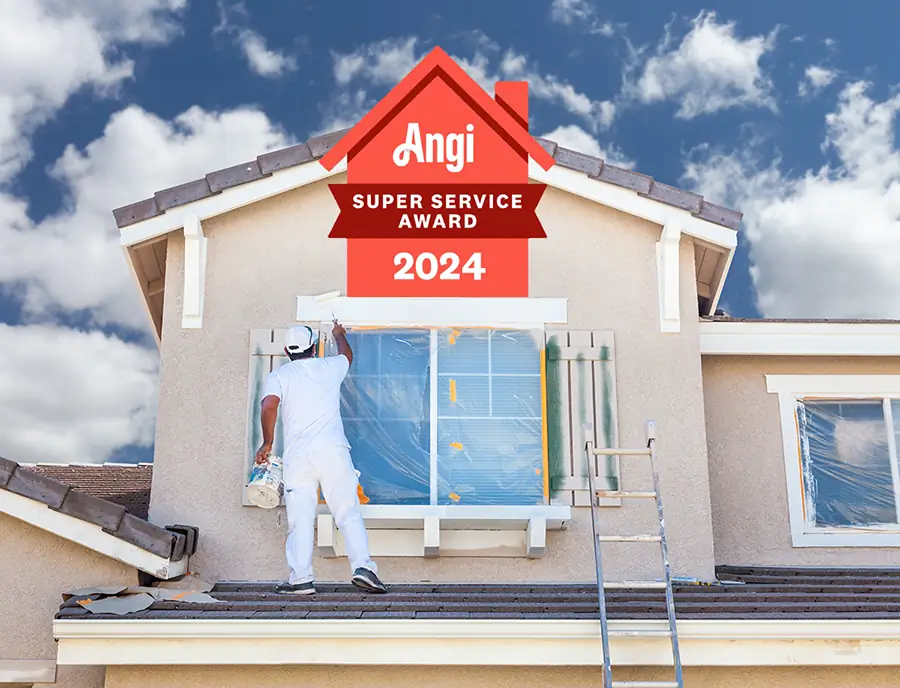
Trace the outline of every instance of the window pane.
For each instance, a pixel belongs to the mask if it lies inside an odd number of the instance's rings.
[[[860,526],[897,523],[886,426],[881,399],[869,401],[815,402],[798,402],[798,414],[803,461],[803,474],[808,523],[821,527]]]
[[[362,330],[348,332],[347,336],[354,353],[354,360],[341,391],[343,421],[355,468],[361,472],[360,481],[366,495],[373,504],[429,504],[430,437],[429,366],[430,333],[425,330]],[[333,340],[329,339],[329,356],[336,353]]]
[[[438,368],[439,372],[438,445],[438,500],[440,504],[523,505],[544,503],[544,493],[542,429],[543,419],[540,368],[540,334],[526,331],[444,330],[439,333]]]

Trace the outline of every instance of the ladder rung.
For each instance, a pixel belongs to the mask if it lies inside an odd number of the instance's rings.
[[[596,494],[600,497],[609,498],[649,498],[656,499],[656,491],[622,491],[602,490],[598,490]]]
[[[643,542],[647,543],[654,542],[661,542],[661,536],[657,535],[600,535],[597,539],[601,542]]]
[[[668,630],[609,630],[608,633],[610,636],[625,637],[667,637],[671,636],[671,632]]]
[[[595,448],[590,451],[595,455],[600,456],[630,456],[632,455],[636,456],[641,455],[649,456],[651,453],[649,449],[609,448]]]
[[[667,584],[663,581],[604,581],[604,588],[617,589],[665,589]]]
[[[614,688],[681,688],[679,683],[676,681],[613,681],[612,686]]]

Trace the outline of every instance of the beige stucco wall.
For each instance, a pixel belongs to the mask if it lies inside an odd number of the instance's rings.
[[[61,593],[95,584],[136,584],[137,578],[134,569],[6,515],[0,513],[0,539],[3,554],[0,561],[0,660],[56,660],[56,646],[52,632],[53,617],[62,601]],[[102,667],[59,667],[56,686],[71,688],[90,688],[103,686],[104,671]]]
[[[108,667],[106,688],[159,688],[177,685],[181,688],[254,688],[261,686],[272,688],[291,688],[302,685],[311,688],[380,688],[384,686],[428,686],[432,688],[569,688],[595,688],[602,683],[601,669],[595,668],[542,667],[538,668],[510,667],[346,667],[316,666],[310,667],[253,667]],[[702,668],[689,667],[684,670],[685,685],[694,688],[867,688],[895,686],[897,682],[897,667],[834,667],[758,668],[754,667]],[[614,671],[615,680],[671,680],[671,671],[622,668]]]
[[[170,234],[167,261],[158,426],[150,516],[152,521],[190,523],[200,527],[200,550],[191,563],[204,575],[215,578],[278,579],[286,574],[283,550],[285,515],[239,505],[244,451],[250,328],[289,327],[293,321],[296,296],[345,288],[345,241],[326,238],[338,211],[324,182],[249,206],[203,223],[209,241],[203,330],[182,330],[183,236]],[[531,296],[568,296],[569,328],[615,331],[619,429],[622,444],[642,443],[645,419],[657,419],[673,568],[678,574],[710,577],[714,569],[692,244],[686,236],[681,249],[682,333],[660,334],[655,249],[660,227],[550,188],[538,209],[549,238],[531,242]],[[379,561],[386,581],[451,580],[587,580],[593,577],[589,513],[579,508],[569,532],[549,534],[549,552],[542,560],[401,558]],[[658,550],[651,545],[610,545],[606,562],[611,576],[659,574]],[[603,512],[608,532],[653,532],[656,524],[651,504],[632,505]],[[346,578],[346,559],[318,561],[319,579]],[[641,487],[633,479],[641,460],[624,469],[626,486]]]
[[[900,548],[794,548],[791,541],[785,468],[777,394],[766,393],[765,374],[900,374],[900,360],[893,358],[869,358],[727,357],[704,357],[703,368],[716,560],[719,564],[865,566],[900,565]]]

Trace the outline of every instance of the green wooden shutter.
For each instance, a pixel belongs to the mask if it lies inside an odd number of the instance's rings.
[[[551,330],[546,333],[548,446],[551,490],[551,503],[573,506],[589,506],[589,498],[585,444],[589,439],[599,447],[616,447],[618,442],[614,356],[614,338],[612,331]],[[619,481],[619,457],[600,457],[597,489],[617,490]],[[600,502],[605,506],[620,505],[620,499],[605,499]],[[594,428],[590,436],[585,435],[584,424],[591,424]]]

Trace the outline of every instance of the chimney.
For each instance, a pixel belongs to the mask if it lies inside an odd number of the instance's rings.
[[[495,84],[495,99],[527,132],[529,127],[528,122],[528,81],[502,81]]]

